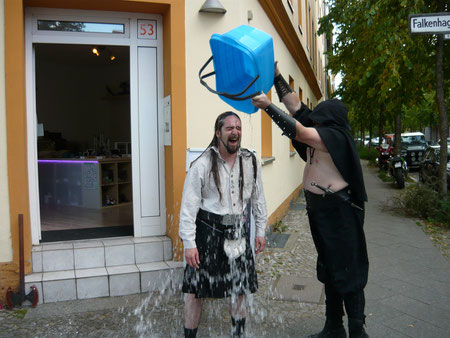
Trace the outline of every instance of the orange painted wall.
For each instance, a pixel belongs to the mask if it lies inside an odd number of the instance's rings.
[[[6,280],[2,279],[0,288],[2,292],[1,297],[5,296],[4,287],[9,286],[17,288],[19,281],[19,254],[18,214],[24,214],[24,240],[26,273],[31,271],[31,236],[29,216],[27,160],[27,148],[25,102],[25,67],[23,9],[21,1],[4,0],[5,20],[5,88],[6,110],[8,181],[9,186],[11,237],[13,252],[13,262],[0,264],[0,274],[7,276]]]
[[[67,0],[63,1],[55,0],[5,0],[5,70],[7,138],[11,227],[14,256],[13,263],[17,264],[19,259],[18,240],[18,214],[23,212],[25,223],[25,247],[26,273],[31,273],[31,233],[29,216],[27,158],[26,106],[25,72],[24,15],[24,7],[39,7],[137,12],[159,14],[163,16],[164,39],[163,44],[164,64],[164,96],[171,94],[172,104],[172,146],[165,147],[165,164],[167,220],[167,234],[173,241],[175,247],[178,239],[178,217],[185,174],[186,134],[186,94],[185,85],[186,81],[185,58],[185,0]],[[11,279],[11,285],[18,285],[18,275]],[[4,270],[0,265],[0,274]]]

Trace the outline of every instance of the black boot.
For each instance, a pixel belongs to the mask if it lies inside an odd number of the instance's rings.
[[[349,318],[348,321],[349,333],[349,337],[352,338],[367,338],[369,337],[364,328],[364,320],[358,319]]]
[[[237,319],[237,320],[232,317],[232,337],[244,337],[244,333],[245,325],[246,318]]]
[[[184,328],[184,334],[185,338],[195,338],[197,333],[197,329],[199,328],[192,329]]]
[[[347,336],[345,329],[343,325],[342,319],[338,320],[333,320],[327,319],[324,327],[322,331],[319,333],[312,335],[308,336],[308,338],[346,338]]]

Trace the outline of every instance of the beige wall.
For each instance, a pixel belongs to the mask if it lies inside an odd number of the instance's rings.
[[[5,77],[4,38],[0,39],[0,235],[0,262],[7,262],[12,261],[12,247],[11,243],[9,201],[8,187],[7,168],[6,132],[6,120],[5,97]],[[0,36],[4,37],[4,0],[0,0]]]
[[[218,114],[224,111],[233,109],[225,103],[217,96],[211,93],[199,83],[198,74],[199,70],[211,55],[209,40],[213,33],[222,34],[242,24],[247,24],[262,30],[271,35],[274,41],[275,60],[278,60],[281,71],[286,80],[290,74],[295,80],[295,91],[300,86],[303,90],[304,101],[308,97],[316,104],[315,98],[304,77],[257,0],[221,0],[222,5],[227,9],[227,14],[203,13],[198,12],[204,2],[203,0],[186,1],[186,54],[187,74],[186,78],[187,98],[187,148],[205,148],[212,139],[214,122]],[[304,163],[298,155],[290,156],[289,139],[281,135],[281,131],[276,125],[272,123],[272,150],[275,161],[263,167],[263,180],[269,215],[274,212],[301,183]],[[260,159],[261,147],[261,111],[250,115],[238,112],[242,120],[243,128],[243,135],[242,146],[248,148],[256,150]],[[254,19],[249,22],[247,18],[248,9],[252,11]],[[280,104],[273,88],[272,96],[275,104]],[[206,80],[213,88],[215,84],[214,79],[210,78]],[[213,69],[211,63],[208,69]]]

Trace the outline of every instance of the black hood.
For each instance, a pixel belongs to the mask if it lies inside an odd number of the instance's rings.
[[[315,127],[332,158],[335,165],[345,180],[349,185],[353,195],[357,201],[367,201],[367,197],[363,179],[359,156],[353,139],[349,132],[350,128],[348,120],[348,111],[344,103],[337,99],[325,100],[319,104],[311,111],[307,106],[302,103],[301,107],[293,116],[306,127]],[[306,149],[307,145],[293,140],[292,144],[298,152],[302,159],[306,161]]]
[[[320,127],[329,126],[338,126],[350,131],[350,127],[347,116],[348,116],[348,111],[344,103],[337,99],[332,99],[321,102],[317,105],[311,113],[309,117],[310,120],[317,123]]]

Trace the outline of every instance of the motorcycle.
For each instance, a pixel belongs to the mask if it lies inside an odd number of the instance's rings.
[[[396,184],[399,189],[403,189],[405,185],[405,181],[408,176],[408,168],[406,160],[401,156],[395,155],[390,158],[389,163],[388,174],[395,180]]]
[[[408,175],[408,168],[406,160],[402,156],[394,155],[394,148],[390,145],[386,143],[382,143],[382,144],[376,147],[379,153],[376,161],[380,169],[386,171],[389,176],[393,178],[396,184],[399,189],[403,189],[405,185],[405,181]]]
[[[376,159],[376,161],[381,171],[382,170],[383,170],[387,172],[389,168],[389,162],[392,156],[393,152],[393,147],[386,143],[383,143],[375,148],[378,150],[378,156]]]

